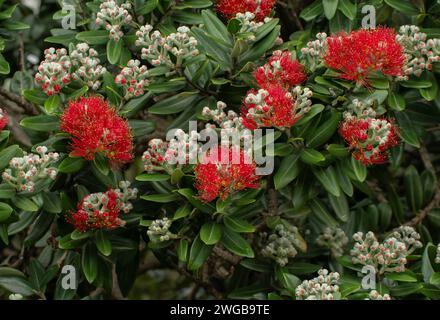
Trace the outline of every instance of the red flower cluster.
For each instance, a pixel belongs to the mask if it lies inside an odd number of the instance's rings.
[[[132,153],[133,147],[132,139],[129,127],[127,121],[120,117],[112,107],[103,99],[99,97],[90,97],[86,98],[82,98],[76,101],[71,101],[61,118],[61,129],[72,136],[72,155],[82,157],[88,160],[94,159],[96,153],[101,153],[113,163],[118,164],[129,162],[133,157]]]
[[[385,119],[365,118],[365,119],[353,117],[342,122],[339,130],[342,137],[346,140],[350,147],[354,149],[352,156],[366,165],[380,164],[386,162],[388,158],[387,150],[392,147],[396,146],[398,143],[397,130],[393,123]]]
[[[119,203],[117,194],[114,190],[110,190],[102,194],[92,194],[87,196],[78,204],[77,211],[71,215],[69,221],[74,225],[76,229],[82,232],[92,229],[113,229],[124,225],[125,221],[121,220],[119,216],[121,212],[121,207]],[[97,199],[91,199],[97,195],[100,195],[101,199],[99,201],[101,202],[97,207],[94,203]]]
[[[307,76],[304,71],[304,67],[298,60],[293,60],[290,52],[278,50],[273,52],[273,54],[267,63],[257,69],[254,75],[255,78],[260,87],[265,89],[274,86],[279,86],[285,88],[298,85],[306,80]]]
[[[378,28],[370,30],[361,29],[350,33],[341,33],[327,38],[328,48],[324,60],[328,67],[337,70],[341,73],[341,78],[355,81],[359,83],[366,84],[368,77],[377,72],[391,76],[399,76],[403,75],[403,68],[405,61],[404,50],[400,43],[396,40],[396,34],[393,29],[385,28]]]
[[[265,17],[269,16],[275,4],[276,0],[219,0],[217,3],[217,11],[221,13],[225,18],[230,19],[235,18],[237,13],[242,13],[249,12],[254,13],[257,21],[263,21]]]
[[[1,109],[0,107],[0,131],[4,129],[8,123],[9,122],[9,118],[6,112]]]
[[[295,113],[293,96],[287,90],[280,87],[273,87],[266,90],[261,90],[257,91],[252,89],[248,92],[242,108],[242,122],[245,127],[251,130],[254,130],[260,127],[292,127],[299,119]]]
[[[219,149],[215,149],[205,155],[204,161],[198,164],[195,169],[196,180],[195,185],[199,193],[200,199],[205,202],[209,202],[219,197],[223,200],[233,193],[246,188],[258,188],[260,177],[255,174],[256,164],[253,162],[248,164],[245,160],[245,155],[242,150],[235,148],[222,147]]]

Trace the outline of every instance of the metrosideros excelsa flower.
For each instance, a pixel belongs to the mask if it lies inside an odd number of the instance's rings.
[[[109,106],[108,102],[100,97],[84,97],[74,101],[70,101],[66,109],[61,117],[61,122],[60,126],[61,130],[70,134],[72,139],[71,148],[71,155],[81,157],[87,160],[93,160],[98,152],[115,164],[122,164],[130,161],[133,157],[133,144],[130,129],[127,121],[118,115],[115,109]]]
[[[6,112],[1,107],[0,109],[0,131],[4,129],[7,125],[9,121],[9,118]]]
[[[123,26],[131,24],[132,18],[129,12],[131,8],[131,2],[126,2],[118,5],[118,1],[112,0],[106,0],[100,4],[100,11],[97,13],[96,24],[104,26],[109,32],[109,38],[114,40],[114,41],[118,42],[124,34],[122,30]]]
[[[37,183],[42,182],[47,179],[51,180],[55,180],[58,172],[57,168],[53,165],[59,160],[59,154],[54,152],[49,152],[46,146],[38,146],[36,149],[37,154],[27,154],[25,151],[23,157],[15,157],[10,160],[9,165],[4,171],[2,175],[3,181],[12,186],[19,192],[23,191],[34,192]]]
[[[374,110],[370,107],[371,101],[364,102],[354,99],[349,107],[349,111],[344,113],[344,119],[340,125],[339,132],[348,144],[350,149],[353,150],[352,155],[355,159],[360,161],[365,165],[381,164],[387,161],[388,157],[388,150],[398,144],[398,140],[397,129],[393,121],[385,118],[375,118],[376,114]]]
[[[106,229],[111,230],[125,225],[125,221],[120,218],[122,213],[126,214],[130,212],[133,207],[129,200],[134,200],[137,196],[138,190],[135,188],[129,188],[130,184],[128,181],[120,181],[118,189],[111,189],[105,192],[93,193],[86,196],[78,204],[76,212],[70,214],[67,218],[68,221],[73,224],[76,229],[82,232],[89,230],[100,229]]]
[[[367,85],[370,77],[378,73],[388,76],[395,77],[402,76],[404,71],[405,56],[403,47],[396,39],[396,33],[392,28],[382,28],[370,29],[371,30],[362,29],[348,33],[343,32],[327,38],[327,45],[326,54],[324,58],[325,64],[329,67],[339,72],[341,78],[357,82],[358,84]]]
[[[256,70],[254,76],[259,86],[264,89],[276,86],[287,88],[298,85],[305,81],[307,77],[304,70],[304,66],[298,61],[293,59],[291,53],[288,51],[275,50],[268,61],[268,62]]]
[[[281,87],[272,87],[256,91],[252,89],[249,91],[244,100],[241,114],[243,125],[247,128],[253,130],[257,128],[267,127],[288,128],[292,126],[306,113],[311,109],[311,100],[312,92],[310,89],[297,86],[289,90]]]
[[[238,191],[248,188],[255,189],[259,187],[260,176],[255,174],[256,166],[255,162],[245,156],[245,152],[237,147],[220,146],[222,147],[210,149],[204,156],[203,161],[196,166],[195,170],[195,186],[198,191],[200,199],[205,202],[210,202],[217,198],[224,199]]]
[[[48,96],[59,93],[63,87],[70,83],[72,79],[70,72],[70,69],[72,65],[71,60],[66,49],[56,49],[52,47],[44,50],[45,59],[39,64],[38,71],[35,76],[35,81]]]
[[[242,13],[249,12],[255,14],[256,20],[259,21],[263,21],[265,17],[269,16],[275,4],[276,0],[243,0],[245,1],[237,0],[217,0],[217,11],[221,13],[225,18],[230,19],[234,18],[237,13]]]

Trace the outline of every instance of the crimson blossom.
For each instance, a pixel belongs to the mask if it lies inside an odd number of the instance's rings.
[[[348,33],[343,32],[327,38],[328,47],[324,60],[327,66],[340,72],[340,77],[347,80],[355,81],[364,85],[368,84],[367,78],[375,73],[380,72],[384,75],[393,76],[402,76],[405,59],[404,50],[402,46],[396,39],[396,34],[393,29],[380,27],[380,28],[368,30],[364,29],[359,30]]]
[[[72,135],[72,155],[85,158],[87,160],[93,160],[98,152],[110,160],[113,164],[122,164],[130,161],[133,157],[133,143],[128,122],[118,115],[115,109],[110,107],[107,101],[100,97],[87,97],[74,101],[70,101],[67,108],[62,115],[60,129]]]
[[[235,147],[230,148],[223,146],[219,148],[211,150],[205,154],[203,161],[196,166],[195,171],[196,180],[194,185],[198,191],[200,199],[205,202],[210,202],[218,197],[223,200],[235,192],[247,188],[255,189],[259,187],[260,176],[255,174],[256,164],[252,161],[246,161],[244,151]]]
[[[0,108],[0,131],[4,129],[8,123],[9,122],[9,118],[7,114],[4,110]]]
[[[255,16],[257,21],[263,21],[265,17],[269,16],[275,4],[276,0],[219,0],[217,3],[217,11],[221,13],[225,18],[230,19],[235,18],[236,14],[240,13],[250,12],[256,15]]]
[[[293,59],[291,53],[287,51],[276,50],[266,64],[258,68],[255,72],[254,76],[259,86],[265,89],[274,86],[279,86],[285,88],[298,85],[306,80],[307,76],[304,71],[304,66],[298,61]]]
[[[341,135],[347,142],[354,151],[352,155],[355,159],[360,161],[365,165],[381,164],[387,161],[388,157],[387,150],[397,145],[398,143],[397,129],[392,122],[386,119],[365,118],[365,119],[353,117],[342,122],[339,131]]]

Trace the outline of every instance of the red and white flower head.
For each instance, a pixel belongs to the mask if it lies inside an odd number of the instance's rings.
[[[97,97],[86,97],[75,101],[71,101],[61,117],[61,130],[68,133],[72,136],[72,155],[82,157],[88,160],[93,160],[96,154],[100,153],[110,160],[113,164],[120,164],[128,162],[133,159],[133,144],[129,126],[127,121],[122,118],[117,114],[115,109],[111,108],[108,103],[103,98]]]
[[[371,108],[365,108],[365,104],[354,99],[353,105],[358,107],[359,111],[355,116],[347,112],[344,115],[344,121],[340,124],[339,132],[353,150],[352,156],[356,159],[360,161],[365,165],[381,164],[387,161],[388,157],[387,151],[398,144],[397,130],[392,121],[384,118],[374,118],[375,114]]]
[[[295,124],[304,114],[310,110],[312,92],[307,88],[302,88],[298,86],[290,90],[279,87],[273,87],[256,91],[250,90],[244,100],[242,111],[242,122],[245,127],[251,130],[263,127],[268,127],[289,128]]]
[[[340,72],[341,78],[354,81],[361,84],[366,84],[369,77],[379,72],[385,75],[397,77],[403,75],[403,69],[405,61],[405,57],[403,47],[396,39],[396,34],[393,29],[385,28],[379,28],[370,30],[364,29],[353,31],[348,34],[344,32],[327,38],[327,52],[324,59],[327,66]]]
[[[8,123],[9,122],[9,118],[7,114],[4,110],[0,108],[0,131],[4,129]]]
[[[304,66],[299,61],[292,59],[291,52],[287,51],[276,50],[266,64],[265,64],[257,69],[254,75],[257,82],[261,88],[268,88],[274,86],[280,86],[284,88],[288,88],[292,86],[295,86],[305,81],[307,77],[304,71]]]
[[[130,183],[126,181],[122,181],[119,183],[120,189],[111,189],[103,193],[95,193],[85,196],[78,205],[77,210],[68,217],[68,221],[74,225],[76,229],[82,232],[92,229],[114,229],[125,225],[125,221],[120,218],[121,213],[128,213],[133,207],[129,200],[136,198],[138,192],[136,188],[129,188]]]
[[[210,202],[219,197],[222,201],[235,192],[247,188],[258,188],[260,177],[255,172],[256,168],[256,164],[245,156],[244,151],[234,147],[221,146],[220,148],[210,150],[210,152],[206,153],[202,162],[197,165],[195,169],[195,173],[196,177],[195,186],[198,191],[200,199],[205,202]]]
[[[217,11],[221,13],[225,18],[230,19],[235,18],[236,14],[240,13],[250,12],[256,15],[255,16],[257,21],[263,21],[265,17],[269,16],[275,4],[276,0],[218,0],[217,3]]]

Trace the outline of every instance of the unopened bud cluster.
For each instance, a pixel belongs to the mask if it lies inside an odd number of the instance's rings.
[[[197,48],[197,40],[193,37],[189,35],[190,29],[185,26],[181,26],[178,28],[176,33],[172,33],[165,37],[157,30],[150,34],[153,28],[151,25],[144,25],[136,33],[137,38],[136,42],[136,46],[142,47],[141,51],[142,55],[142,59],[146,59],[154,66],[166,65],[170,68],[180,67],[182,60],[200,54]],[[176,65],[173,61],[170,55],[177,57]]]
[[[327,47],[328,46],[327,41],[327,33],[318,33],[316,36],[317,39],[313,41],[309,41],[304,48],[301,49],[302,57],[301,62],[308,67],[309,70],[313,72],[320,66],[326,53]]]
[[[432,70],[432,64],[440,61],[440,39],[431,39],[427,40],[427,35],[419,30],[418,26],[410,25],[400,26],[399,33],[396,37],[397,41],[403,46],[406,59],[406,62],[404,70],[404,77],[401,77],[401,80],[408,80],[408,76],[413,75],[418,77],[422,74],[424,70]]]
[[[147,233],[150,239],[150,241],[155,242],[162,242],[177,238],[177,235],[176,235],[169,231],[169,229],[172,225],[172,221],[166,217],[165,218],[154,220],[149,227]]]
[[[104,26],[109,32],[109,38],[114,40],[114,41],[118,42],[123,35],[122,26],[130,24],[132,20],[132,16],[128,12],[131,8],[131,4],[128,2],[119,5],[117,1],[113,0],[105,0],[100,6],[100,11],[97,13],[96,24]]]
[[[255,41],[256,38],[254,34],[258,28],[272,20],[272,18],[268,17],[264,17],[264,22],[259,22],[255,20],[255,14],[251,12],[247,12],[243,13],[237,13],[235,18],[240,21],[241,25],[241,27],[239,31],[239,33],[246,33],[246,41],[251,42]]]
[[[88,43],[80,43],[76,45],[76,49],[72,51],[70,55],[72,66],[77,67],[77,68],[72,74],[73,80],[82,80],[90,89],[97,90],[101,85],[101,79],[106,71],[106,68],[100,65],[100,60],[98,57],[98,52],[94,49],[89,47]]]
[[[48,96],[59,93],[63,87],[71,82],[71,76],[69,71],[71,67],[71,60],[66,49],[56,49],[52,47],[44,50],[45,59],[40,64],[35,79],[36,82]]]
[[[335,272],[329,272],[325,269],[320,269],[318,272],[318,276],[310,280],[306,280],[301,283],[295,290],[296,300],[340,300],[340,289],[338,284],[340,277],[339,273]]]
[[[354,233],[353,238],[355,242],[353,249],[351,250],[352,262],[355,264],[361,264],[367,266],[372,266],[378,274],[382,274],[386,272],[401,272],[405,271],[405,265],[407,262],[408,249],[404,243],[393,237],[387,238],[381,244],[377,239],[373,232],[369,231],[365,236],[362,232]]]
[[[298,237],[298,229],[294,226],[289,225],[289,226],[280,223],[275,227],[273,232],[268,237],[264,233],[262,238],[267,237],[265,244],[261,251],[262,256],[275,260],[277,264],[281,266],[285,266],[289,262],[289,258],[293,258],[298,254],[296,247],[300,247],[300,241],[301,241]]]
[[[137,188],[130,188],[130,182],[126,181],[120,181],[117,189],[113,189],[115,193],[116,193],[119,200],[120,210],[126,213],[130,212],[133,208],[133,206],[129,200],[132,200],[137,198],[138,190]]]
[[[423,247],[423,245],[421,241],[420,242],[421,237],[419,233],[415,231],[414,227],[408,226],[400,226],[398,229],[393,232],[390,236],[391,236],[402,242],[406,245],[408,255],[412,254],[416,249]]]
[[[199,135],[196,131],[192,131],[188,134],[178,128],[174,133],[174,138],[167,142],[160,139],[153,139],[149,141],[148,148],[144,153],[142,158],[144,166],[144,170],[148,172],[165,171],[170,174],[174,171],[177,165],[184,165],[189,163],[194,164],[197,159],[199,151],[199,146],[197,142]]]
[[[48,152],[47,146],[40,146],[35,149],[38,154],[26,154],[25,152],[23,157],[15,157],[10,160],[8,168],[2,173],[3,181],[11,185],[18,191],[22,191],[33,192],[37,182],[46,179],[50,179],[55,180],[58,170],[52,166],[59,158],[59,153]]]
[[[343,230],[339,228],[333,228],[327,227],[324,231],[316,240],[317,245],[324,247],[329,249],[333,257],[338,257],[342,256],[344,252],[344,248],[348,243],[348,238]]]
[[[138,60],[129,60],[126,67],[121,70],[120,74],[115,77],[115,83],[123,87],[124,93],[124,98],[128,100],[133,97],[137,97],[143,95],[150,82],[147,78],[149,75],[149,73],[146,66],[144,65],[141,66],[141,62]]]
[[[377,290],[372,290],[371,292],[370,290],[369,296],[370,297],[365,300],[391,300],[391,298],[389,294],[385,294],[381,295]]]

